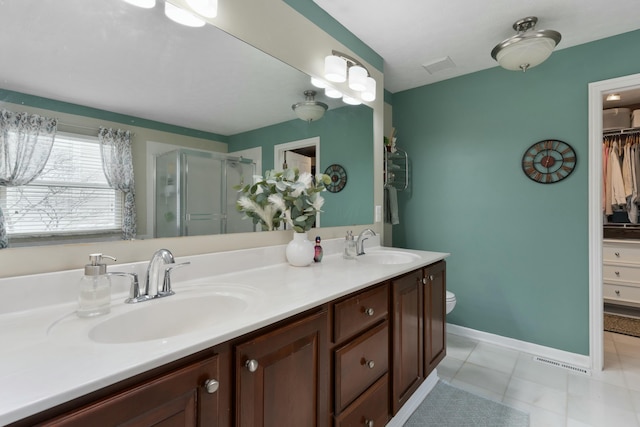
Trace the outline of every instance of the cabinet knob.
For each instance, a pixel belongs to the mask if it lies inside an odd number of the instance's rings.
[[[616,295],[619,296],[620,296],[620,291],[619,290],[615,290]]]
[[[374,427],[374,421],[372,420],[365,420],[364,424],[365,426],[366,427]]]
[[[219,383],[217,380],[213,379],[209,379],[205,382],[204,386],[206,390],[209,394],[212,394],[216,392],[219,388]]]
[[[619,271],[615,271],[615,275],[619,277],[620,276],[620,272]]]
[[[249,372],[256,372],[259,366],[258,361],[254,360],[255,359],[251,359],[246,361],[245,365]]]
[[[364,365],[368,367],[368,368],[373,369],[375,366],[375,362],[372,360],[366,361],[368,360],[364,360],[363,366]]]
[[[422,278],[422,284],[425,285],[427,284],[427,280],[426,278]]]
[[[615,252],[615,256],[618,257],[620,257],[620,253],[619,252]]]
[[[434,280],[434,275],[429,275],[429,280],[432,281]]]
[[[374,314],[374,309],[370,307],[368,308],[366,308],[364,312],[365,314],[365,315],[369,316],[373,316]]]

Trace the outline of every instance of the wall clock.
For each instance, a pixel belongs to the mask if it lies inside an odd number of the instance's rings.
[[[522,168],[526,176],[532,180],[544,184],[549,184],[558,182],[566,178],[572,173],[576,166],[577,158],[575,151],[570,145],[562,141],[550,139],[537,142],[527,149],[522,159]]]
[[[331,192],[336,193],[342,190],[345,186],[347,182],[347,175],[345,169],[341,166],[337,164],[330,165],[325,171],[325,174],[330,177],[331,181],[327,186],[326,184],[326,189]]]

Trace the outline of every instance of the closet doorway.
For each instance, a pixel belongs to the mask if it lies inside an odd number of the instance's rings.
[[[602,142],[603,138],[603,112],[604,106],[603,97],[610,94],[640,89],[640,74],[632,75],[593,83],[589,83],[589,163],[588,167],[589,195],[589,287],[590,291],[589,306],[589,352],[592,370],[600,371],[604,368],[603,317],[603,219],[602,208],[603,174],[602,170],[603,160]]]

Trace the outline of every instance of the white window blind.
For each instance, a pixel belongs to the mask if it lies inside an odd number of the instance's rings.
[[[94,137],[62,133],[58,132],[53,145],[50,157],[41,175],[28,185],[16,187],[0,187],[0,202],[4,212],[9,236],[64,235],[116,232],[121,229],[123,196],[121,192],[110,188],[104,175],[98,139]]]

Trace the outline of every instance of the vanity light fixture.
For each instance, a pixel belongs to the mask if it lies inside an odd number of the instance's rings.
[[[319,88],[323,89],[327,87],[328,86],[326,82],[321,79],[313,77],[311,77],[311,84],[316,87]]]
[[[157,0],[123,0],[126,2],[135,6],[143,8],[151,8],[155,7],[156,1]]]
[[[345,103],[351,105],[359,105],[363,102],[360,99],[353,97],[350,96],[345,94],[344,96],[343,94],[342,101]]]
[[[340,91],[330,87],[326,87],[325,90],[325,94],[327,97],[334,98],[340,98],[344,95]]]
[[[539,19],[533,16],[516,21],[513,25],[513,29],[518,33],[495,46],[491,52],[491,56],[505,69],[517,71],[522,70],[523,72],[544,62],[551,54],[561,40],[561,34],[553,30],[535,30],[535,25]]]
[[[191,27],[200,27],[205,26],[206,22],[192,13],[184,9],[174,5],[167,1],[165,3],[165,7],[164,11],[166,16],[173,21],[180,24]]]
[[[620,94],[616,93],[613,93],[608,95],[607,94],[606,101],[619,101],[621,98]]]
[[[360,93],[361,97],[366,91],[366,95],[362,99],[369,102],[375,100],[375,81],[370,74],[364,65],[356,59],[346,54],[333,50],[331,55],[325,57],[325,66],[324,75],[325,79],[331,82],[340,83],[347,81],[350,89]]]
[[[305,101],[299,102],[293,105],[292,108],[297,116],[302,120],[309,122],[320,120],[328,108],[327,104],[320,102],[314,100],[317,91],[311,90],[304,91]]]

